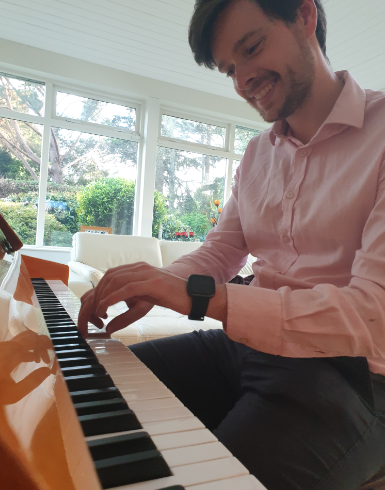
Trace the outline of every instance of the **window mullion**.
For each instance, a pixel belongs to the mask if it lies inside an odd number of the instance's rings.
[[[44,244],[45,208],[47,189],[50,140],[50,122],[53,109],[54,100],[53,93],[53,83],[46,83],[46,89],[45,112],[41,155],[40,178],[39,185],[38,208],[37,222],[36,241],[36,246],[43,246]]]
[[[153,206],[154,202],[155,181],[157,150],[157,143],[160,107],[160,100],[151,97],[146,104],[146,110],[144,128],[144,144],[142,154],[141,170],[138,176],[137,187],[139,191],[138,201],[138,235],[152,237]]]
[[[232,169],[234,157],[235,134],[236,128],[236,123],[231,123],[230,128],[230,142],[229,146],[230,154],[228,160],[226,175],[225,184],[224,203],[226,203],[230,197],[231,193],[232,173]]]

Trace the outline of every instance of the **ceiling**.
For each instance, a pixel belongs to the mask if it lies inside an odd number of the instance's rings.
[[[0,0],[0,37],[6,39],[140,75],[231,98],[238,98],[233,89],[231,81],[217,72],[198,67],[193,60],[187,40],[187,31],[195,0]],[[328,17],[328,54],[334,70],[349,69],[363,87],[377,89],[385,88],[385,0],[323,0]]]

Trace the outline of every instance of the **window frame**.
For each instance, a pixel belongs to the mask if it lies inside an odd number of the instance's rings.
[[[43,74],[28,68],[19,69],[0,63],[0,73],[5,76],[35,83],[45,85],[44,115],[40,117],[0,108],[0,117],[43,125],[43,131],[39,188],[39,202],[36,244],[27,248],[69,250],[69,247],[56,247],[43,245],[45,218],[45,204],[48,180],[48,172],[50,128],[55,127],[92,134],[138,142],[137,173],[134,212],[133,235],[150,236],[152,223],[148,223],[153,203],[149,202],[154,192],[150,190],[155,184],[155,162],[149,162],[149,155],[154,153],[158,146],[213,156],[227,159],[225,182],[224,203],[228,200],[231,194],[231,184],[233,160],[242,160],[243,155],[234,153],[235,133],[236,126],[264,131],[271,126],[267,123],[257,122],[210,111],[201,110],[197,111],[187,105],[175,104],[157,99],[157,106],[155,112],[153,108],[149,119],[149,105],[151,100],[155,100],[150,95],[136,96],[118,89],[109,91],[91,84],[87,87],[83,82]],[[95,123],[56,116],[56,95],[58,91],[129,107],[136,109],[136,124],[135,131],[123,128],[116,128]],[[162,114],[225,128],[226,132],[224,148],[165,137],[161,135]],[[149,124],[153,128],[148,135]],[[146,212],[142,211],[145,202]]]
[[[187,147],[193,147],[202,149],[205,149],[216,152],[226,153],[228,152],[230,132],[230,124],[227,122],[196,115],[189,113],[185,113],[169,109],[165,106],[161,107],[159,120],[158,141],[167,142],[170,144],[180,144]],[[225,139],[224,146],[222,147],[215,146],[192,142],[187,141],[182,139],[166,137],[161,135],[162,117],[164,115],[194,122],[206,124],[223,128],[225,129]],[[213,156],[219,155],[216,153]],[[173,146],[169,147],[173,149]]]
[[[108,129],[115,132],[127,135],[130,135],[130,139],[136,140],[140,140],[141,114],[141,104],[136,102],[127,101],[114,97],[98,94],[91,91],[86,91],[70,88],[67,86],[56,84],[54,86],[53,102],[51,118],[60,121],[63,125],[67,122],[86,127],[88,126],[94,128],[97,130],[103,130]],[[66,117],[58,116],[56,113],[56,107],[57,93],[62,92],[72,95],[118,105],[132,109],[136,111],[135,129],[133,130],[105,125],[88,121],[83,121]]]

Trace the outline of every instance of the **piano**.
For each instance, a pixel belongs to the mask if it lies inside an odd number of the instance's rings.
[[[131,490],[267,490],[216,438],[130,350],[119,341],[110,339],[83,340],[75,325],[81,303],[61,281],[38,279],[30,280],[19,251],[17,239],[12,245],[12,236],[0,216],[0,252],[3,257],[0,266],[0,490],[95,490],[113,488]]]

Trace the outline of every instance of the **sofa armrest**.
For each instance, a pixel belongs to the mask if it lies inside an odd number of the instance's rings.
[[[102,272],[92,267],[77,261],[70,261],[68,264],[69,268],[74,272],[92,283],[93,287],[96,287],[99,282],[104,275]]]

